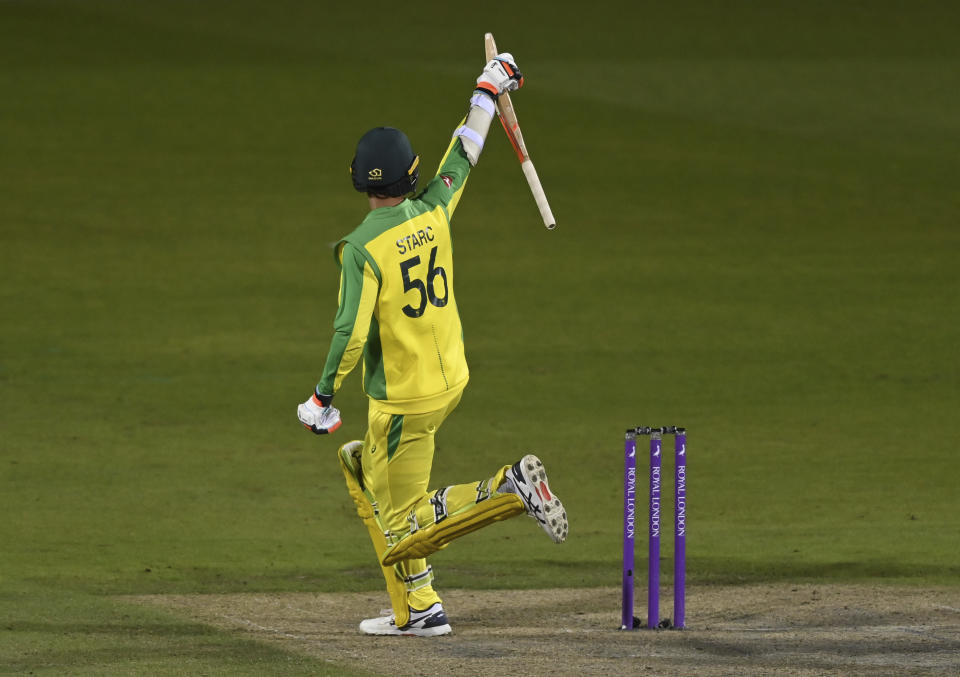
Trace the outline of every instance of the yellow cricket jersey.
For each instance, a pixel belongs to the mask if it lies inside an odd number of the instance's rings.
[[[363,355],[363,387],[368,396],[379,401],[384,412],[399,414],[423,413],[443,407],[465,388],[469,374],[464,352],[462,329],[454,293],[454,277],[450,221],[466,183],[471,168],[458,136],[449,145],[438,171],[423,193],[394,206],[372,210],[358,227],[339,242],[334,255],[341,267],[339,306],[334,322],[334,335],[317,391],[333,395]]]

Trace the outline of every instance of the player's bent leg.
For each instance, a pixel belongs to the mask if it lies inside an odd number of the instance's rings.
[[[495,489],[503,483],[510,466],[503,466],[494,477],[475,483],[456,485],[442,488],[418,503],[408,514],[409,529],[401,533],[391,533],[388,538],[391,544],[382,560],[385,565],[417,557],[424,557],[442,549],[454,539],[493,523],[526,512],[523,502],[517,495],[498,493]]]
[[[495,522],[525,513],[534,518],[555,543],[562,543],[568,535],[568,519],[562,503],[550,489],[542,461],[534,455],[528,455],[512,466],[504,466],[491,478],[475,484],[456,485],[439,489],[408,513],[409,530],[399,534],[388,534],[389,546],[381,561],[386,565],[415,557],[423,557],[444,548],[453,540]]]
[[[453,540],[497,521],[507,519],[525,512],[522,501],[518,497],[509,495],[500,495],[475,508],[456,515],[449,516],[444,520],[407,533],[399,538],[395,544],[389,547],[382,560],[385,565],[394,563],[410,558],[427,556],[444,548]]]

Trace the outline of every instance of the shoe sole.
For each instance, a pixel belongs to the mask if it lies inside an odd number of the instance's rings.
[[[561,543],[566,540],[568,533],[568,522],[567,515],[561,501],[550,490],[546,473],[542,461],[536,456],[531,454],[523,457],[520,462],[521,471],[527,484],[533,488],[533,493],[528,496],[521,496],[527,506],[528,513],[536,519],[555,543]],[[538,506],[543,517],[538,516],[534,506]]]
[[[411,609],[411,621],[408,625],[398,628],[395,624],[395,616],[392,614],[364,620],[359,625],[360,632],[369,635],[392,636],[414,636],[429,637],[449,634],[452,630],[447,618],[439,602],[433,605],[427,610],[419,611]],[[415,615],[416,620],[412,620]]]
[[[399,630],[398,634],[405,636],[430,637],[445,635],[451,633],[452,627],[448,624],[429,628],[417,629]]]
[[[452,633],[452,627],[448,624],[419,629],[412,628],[406,629],[400,629],[392,625],[388,627],[381,626],[379,627],[367,628],[361,623],[359,629],[361,633],[370,636],[406,636],[427,637],[440,636]]]

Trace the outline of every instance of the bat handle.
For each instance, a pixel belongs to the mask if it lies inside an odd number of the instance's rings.
[[[552,230],[556,227],[556,222],[551,210],[537,173],[532,161],[528,158],[523,161],[521,166],[544,222],[547,229]]]

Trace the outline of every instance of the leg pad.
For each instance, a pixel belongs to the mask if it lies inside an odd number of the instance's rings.
[[[526,512],[523,503],[519,497],[513,494],[495,494],[489,498],[474,504],[462,512],[444,517],[441,521],[426,525],[403,535],[392,546],[388,547],[381,561],[385,567],[404,560],[425,557],[444,548],[453,540],[488,525]]]

